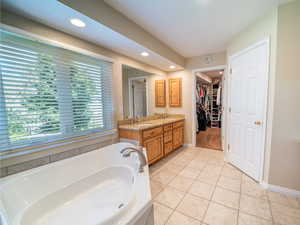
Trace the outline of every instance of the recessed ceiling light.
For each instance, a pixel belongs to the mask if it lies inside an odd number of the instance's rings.
[[[223,74],[223,71],[220,71],[219,74]]]
[[[81,27],[85,27],[86,25],[84,22],[79,19],[73,18],[74,19],[70,19],[70,21],[74,26]]]
[[[175,69],[176,67],[174,65],[170,65],[169,68],[171,69]]]
[[[142,52],[141,55],[145,57],[149,56],[149,53],[147,52]]]

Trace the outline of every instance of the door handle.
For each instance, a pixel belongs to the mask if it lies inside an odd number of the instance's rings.
[[[262,122],[260,121],[255,121],[254,124],[258,126],[261,126],[262,124]]]

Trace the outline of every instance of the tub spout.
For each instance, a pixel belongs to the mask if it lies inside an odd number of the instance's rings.
[[[142,148],[143,147],[139,146],[136,148],[132,147],[128,147],[121,150],[121,155],[122,153],[123,157],[128,157],[132,154],[130,153],[137,153],[139,158],[140,163],[139,170],[140,173],[144,172],[144,166],[147,165],[147,161],[145,156],[142,150]]]

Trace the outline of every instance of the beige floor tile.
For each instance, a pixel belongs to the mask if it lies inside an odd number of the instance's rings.
[[[283,194],[276,192],[268,191],[267,194],[270,201],[273,202],[281,204],[287,206],[289,206],[289,204],[287,196]]]
[[[223,166],[224,165],[224,161],[223,158],[213,158],[211,159],[210,159],[206,162],[209,164],[217,166]]]
[[[154,208],[154,225],[165,225],[166,222],[170,216],[173,211],[173,210],[165,206],[154,202],[153,204]]]
[[[259,184],[255,182],[242,182],[242,184],[241,188],[242,194],[248,195],[253,197],[261,199],[268,200],[267,195],[267,193],[265,189]]]
[[[214,185],[218,182],[219,176],[218,174],[214,174],[208,173],[202,171],[198,177],[197,176],[197,180],[201,181],[202,182]]]
[[[198,155],[190,152],[184,151],[184,152],[182,157],[190,160],[190,161],[194,159],[194,158]]]
[[[195,157],[197,154],[198,156],[201,151],[201,149],[196,147],[192,147],[194,148],[186,148],[185,151],[191,153],[195,154]]]
[[[161,171],[160,171],[152,177],[152,179],[161,183],[164,184],[164,185],[169,183],[176,175],[175,173],[165,170]]]
[[[253,216],[240,212],[238,218],[238,225],[273,225],[272,221],[263,219]]]
[[[228,167],[224,167],[221,174],[226,177],[230,177],[229,178],[241,180],[242,174],[240,171],[234,168],[235,169]]]
[[[273,217],[275,218],[274,219],[275,225],[300,225],[300,219],[296,217],[293,217],[285,215],[277,215]]]
[[[192,185],[190,189],[189,188],[189,193],[197,196],[200,197],[210,200],[212,196],[214,190],[214,186],[210,184],[208,184],[201,182],[195,181]]]
[[[166,187],[163,191],[158,194],[154,200],[158,202],[171,208],[175,209],[184,196],[184,192],[182,192],[170,187]]]
[[[300,209],[299,209],[288,207],[278,203],[271,202],[271,207],[272,213],[275,223],[282,225],[300,225]]]
[[[271,213],[269,203],[268,201],[244,195],[241,195],[240,206],[240,210],[243,212],[269,220],[271,219]]]
[[[239,208],[239,203],[240,195],[239,193],[228,190],[221,188],[217,187],[215,190],[213,195],[212,200],[223,205],[237,209]]]
[[[186,215],[202,221],[206,211],[209,204],[209,201],[202,198],[197,197],[189,194],[187,194],[183,199],[179,205],[176,210]]]
[[[178,156],[171,160],[172,163],[180,165],[184,165],[185,166],[189,163],[190,163],[191,160],[186,158],[187,157],[180,156]]]
[[[196,169],[201,170],[205,167],[207,163],[204,161],[196,160],[192,160],[187,166],[187,167]]]
[[[199,176],[200,172],[199,170],[188,167],[186,167],[178,174],[181,176],[187,177],[188,178],[195,179]]]
[[[208,174],[213,174],[218,175],[220,174],[222,170],[222,166],[218,166],[209,164],[207,164],[207,166],[201,171]]]
[[[246,174],[242,174],[242,182],[245,183],[252,183],[256,184],[257,182],[253,179],[247,175]]]
[[[178,175],[180,176],[176,176],[168,185],[176,189],[184,192],[188,191],[188,190],[191,186],[194,180],[190,178],[185,177]]]
[[[212,201],[209,205],[205,218],[203,222],[210,225],[237,225],[237,217],[238,213],[237,210],[232,209],[218,204],[213,202]]]
[[[171,216],[166,224],[167,225],[201,225],[200,221],[198,221],[190,217],[184,215],[176,211],[171,215]]]
[[[159,193],[162,191],[165,186],[166,185],[161,184],[161,183],[154,180],[150,180],[150,184],[152,197],[153,198]]]
[[[170,162],[166,164],[165,169],[176,174],[177,174],[183,170],[185,166],[183,165],[173,164],[175,163]]]
[[[149,167],[149,171],[151,175],[155,174],[156,173],[162,169],[165,165],[165,160],[163,159],[159,161],[154,164],[153,164]]]
[[[295,208],[300,209],[300,198],[297,198],[293,196],[287,196],[288,200],[288,202],[289,206]]]
[[[217,184],[219,186],[226,189],[237,192],[240,192],[241,186],[241,181],[239,180],[228,178],[229,177],[220,176],[219,180]]]

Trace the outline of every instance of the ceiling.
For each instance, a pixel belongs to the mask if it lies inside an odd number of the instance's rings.
[[[105,47],[114,51],[130,57],[165,71],[170,71],[169,66],[174,64],[167,59],[149,50],[135,42],[105,26],[59,2],[55,0],[26,0],[26,5],[24,0],[2,0],[3,7],[15,13],[44,24],[59,30],[70,34],[80,38]],[[71,25],[69,21],[70,18],[78,18],[86,23],[86,27],[80,28]],[[147,57],[143,57],[139,54],[144,51],[146,51],[151,54]],[[177,65],[177,69],[182,68]]]
[[[139,25],[183,56],[188,57],[217,52],[225,50],[228,43],[236,34],[252,23],[257,19],[265,14],[268,10],[277,5],[289,1],[287,0],[162,0],[105,0],[105,2],[120,12]]]
[[[223,74],[224,70],[213,70],[215,71],[201,72],[202,73],[208,76],[213,79],[218,78],[220,78]],[[221,74],[219,73],[222,72]]]
[[[138,68],[131,67],[127,65],[124,65],[122,66],[123,74],[127,74],[127,76],[129,75],[130,77],[134,77],[147,76],[152,75],[152,74],[142,70],[136,69]]]

